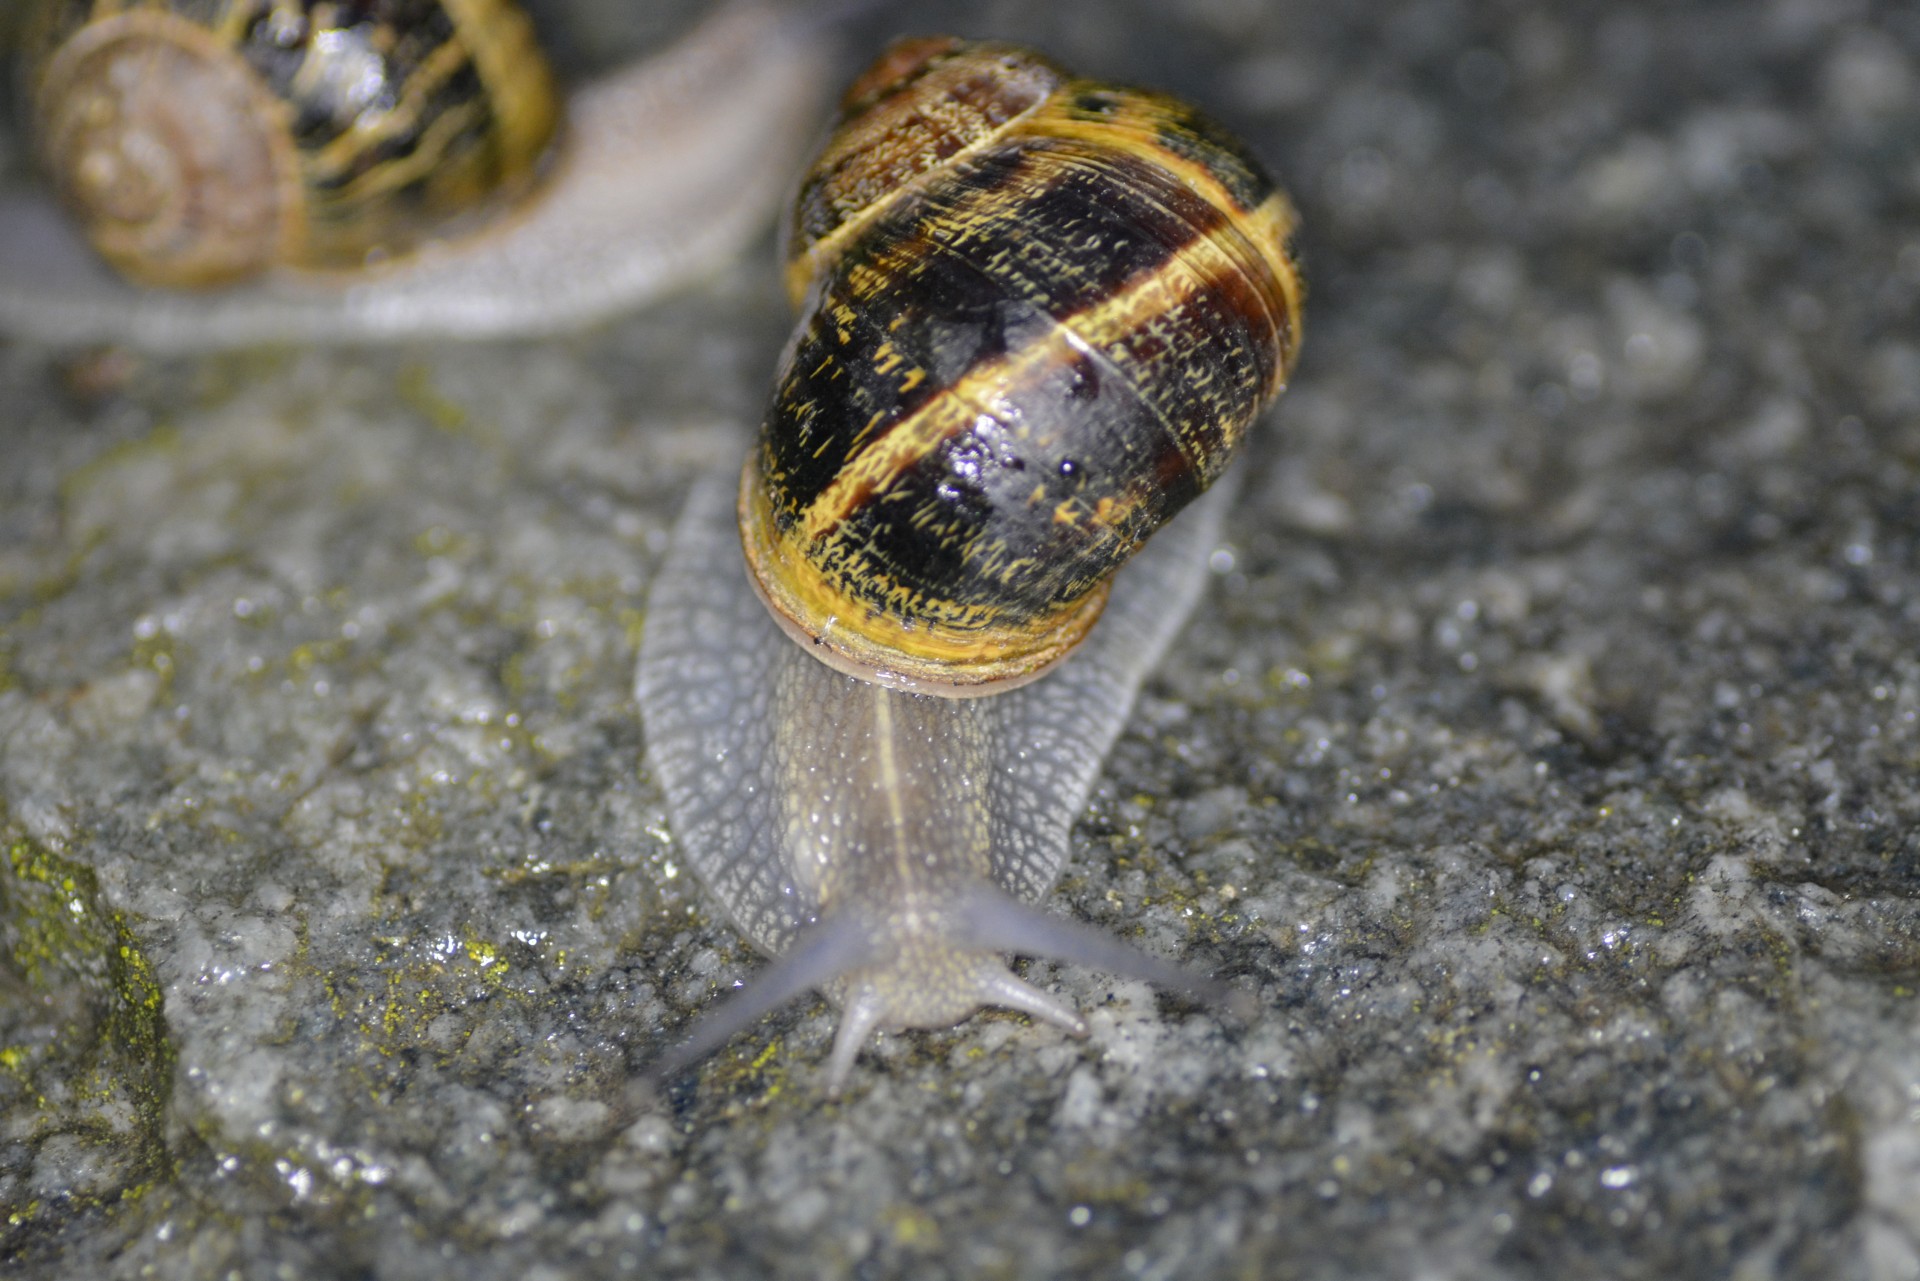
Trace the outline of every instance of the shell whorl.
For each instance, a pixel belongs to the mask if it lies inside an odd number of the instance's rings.
[[[1241,144],[1188,106],[1166,96],[1079,79],[1038,55],[1015,47],[937,39],[899,44],[850,90],[839,126],[801,189],[789,233],[789,288],[806,306],[777,383],[772,407],[741,478],[740,517],[747,560],[757,586],[781,624],[829,666],[898,687],[954,696],[991,692],[1038,676],[1078,646],[1101,612],[1112,572],[1223,472],[1252,422],[1283,386],[1297,345],[1302,288],[1286,249],[1293,211]]]
[[[41,153],[58,191],[101,256],[132,280],[163,287],[201,287],[247,277],[288,256],[304,240],[298,174],[282,103],[205,28],[168,12],[134,10],[95,20],[61,45],[47,62],[37,94]]]

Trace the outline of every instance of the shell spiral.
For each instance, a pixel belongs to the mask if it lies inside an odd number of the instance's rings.
[[[450,224],[478,217],[530,182],[558,126],[557,94],[524,14],[508,0],[299,0],[169,0],[133,7],[113,0],[45,0],[38,15],[31,93],[43,165],[98,252],[122,274],[142,284],[187,288],[228,284],[277,265],[337,270],[405,252]]]
[[[1101,614],[1112,573],[1155,531],[1222,474],[1257,415],[1283,387],[1296,350],[1303,288],[1285,246],[1295,220],[1289,203],[1240,143],[1192,108],[1169,97],[1077,78],[1031,50],[937,38],[900,42],[847,91],[836,128],[801,188],[788,235],[788,290],[805,309],[778,376],[772,406],[742,474],[739,511],[750,577],[782,626],[833,667],[896,687],[955,696],[998,690],[1038,675],[1067,655]]]

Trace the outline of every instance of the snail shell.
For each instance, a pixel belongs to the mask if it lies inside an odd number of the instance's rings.
[[[776,617],[825,661],[871,680],[958,696],[1032,678],[1066,655],[1098,617],[1112,570],[1225,470],[1251,423],[1282,388],[1296,348],[1302,287],[1286,251],[1293,210],[1240,144],[1188,106],[1164,96],[1077,79],[1037,54],[1007,46],[929,39],[900,43],[848,91],[841,124],[801,188],[789,240],[789,289],[807,305],[777,381],[773,406],[743,473],[740,512],[748,567]]]
[[[157,350],[194,350],[280,341],[365,342],[410,335],[476,337],[536,333],[604,318],[675,286],[734,251],[759,227],[784,185],[823,72],[819,29],[749,0],[724,6],[667,52],[578,89],[561,109],[525,18],[506,0],[408,0],[371,11],[330,0],[254,0],[217,7],[180,0],[130,8],[113,0],[47,0],[39,15],[31,99],[40,155],[109,271],[49,201],[13,197],[0,204],[0,329],[54,342],[122,342]],[[220,288],[190,294],[142,288],[135,283]]]
[[[757,986],[710,1017],[654,1071],[669,1075],[800,991],[821,988],[845,1011],[826,1075],[836,1091],[874,1028],[951,1025],[985,1004],[1015,1008],[1085,1036],[1078,1014],[1010,973],[1003,952],[1042,954],[1220,995],[1219,987],[1037,908],[1065,861],[1070,828],[1142,682],[1198,598],[1227,497],[1216,487],[1236,443],[1285,378],[1298,332],[1301,285],[1283,249],[1292,211],[1238,144],[1172,99],[1079,81],[1028,51],[937,39],[899,44],[848,92],[841,127],[799,193],[789,283],[807,304],[732,508],[710,488],[695,493],[651,593],[636,686],[649,750],[686,861],[754,946],[779,959]]]
[[[59,193],[104,259],[137,284],[182,288],[229,284],[281,263],[301,268],[352,269],[372,255],[405,254],[433,229],[527,183],[556,132],[561,106],[526,16],[508,0],[463,4],[421,0],[377,14],[326,0],[228,6],[215,18],[187,0],[129,9],[117,0],[65,1],[45,7],[48,48],[32,87],[41,158]]]

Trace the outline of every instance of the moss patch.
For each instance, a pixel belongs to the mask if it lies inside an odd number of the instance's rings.
[[[5,858],[0,870],[0,1073],[0,1123],[21,1139],[0,1163],[0,1254],[13,1254],[77,1216],[108,1212],[172,1177],[175,1165],[164,1140],[164,1113],[174,1066],[158,979],[122,914],[103,906],[93,871],[19,833],[0,815]]]

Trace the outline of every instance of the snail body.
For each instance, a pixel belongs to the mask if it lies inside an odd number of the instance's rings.
[[[755,947],[779,959],[758,985],[710,1017],[655,1072],[674,1072],[800,991],[819,987],[844,1007],[827,1080],[837,1090],[873,1029],[950,1025],[985,1004],[1015,1008],[1085,1036],[1078,1014],[1008,971],[1003,953],[1041,954],[1205,991],[1205,980],[1038,909],[1066,858],[1069,832],[1139,687],[1199,597],[1226,498],[1214,485],[1252,421],[1284,384],[1298,334],[1301,285],[1285,252],[1291,208],[1238,143],[1173,99],[1076,79],[1030,51],[938,39],[896,44],[847,94],[839,127],[801,187],[789,236],[789,288],[804,308],[731,506],[714,488],[695,493],[651,593],[637,681],[649,755],[687,863]]]
[[[1194,608],[1207,580],[1206,559],[1219,540],[1226,489],[1208,495],[1118,574],[1102,624],[1048,677],[990,698],[944,698],[860,680],[822,664],[784,634],[747,581],[732,504],[722,483],[697,488],[675,529],[672,555],[651,590],[636,692],[647,731],[649,766],[666,795],[678,848],[691,870],[755,949],[778,959],[768,973],[708,1017],[652,1071],[663,1078],[698,1060],[765,1014],[810,989],[824,990],[844,1011],[826,1073],[829,1091],[841,1088],[861,1047],[876,1028],[951,1026],[984,1005],[1017,1009],[1082,1038],[1087,1026],[1071,1008],[1013,975],[1002,956],[1010,951],[1074,962],[1214,998],[1220,989],[1188,971],[1037,907],[1065,866],[1071,830],[1141,685]]]
[[[364,342],[409,335],[473,337],[536,333],[598,319],[655,296],[733,251],[761,224],[783,184],[821,74],[818,33],[764,3],[727,4],[666,52],[558,97],[529,25],[512,0],[392,0],[372,7],[329,0],[248,0],[223,6],[184,0],[129,6],[109,0],[42,0],[27,77],[36,149],[62,202],[13,195],[0,208],[0,329],[57,342],[122,342],[153,349],[194,350],[277,341]]]

